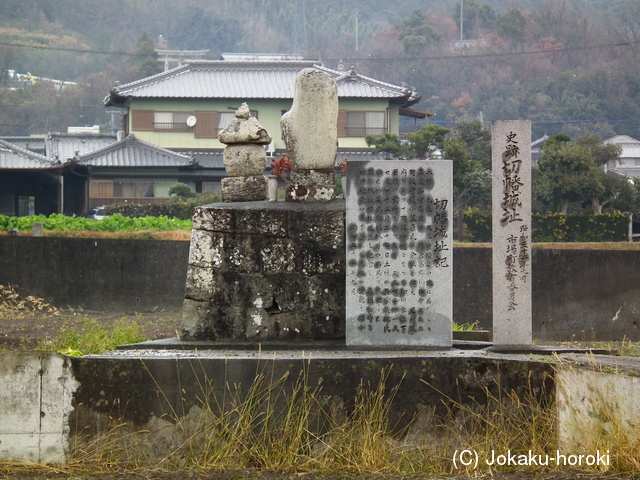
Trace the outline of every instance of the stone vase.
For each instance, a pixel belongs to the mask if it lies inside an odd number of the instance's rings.
[[[275,175],[269,175],[267,176],[268,180],[268,200],[271,202],[276,202],[277,200],[278,184],[278,177]]]

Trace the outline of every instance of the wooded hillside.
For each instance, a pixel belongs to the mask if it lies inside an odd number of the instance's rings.
[[[4,0],[0,14],[0,80],[5,87],[0,92],[0,135],[12,135],[64,130],[67,126],[99,123],[108,128],[102,100],[115,81],[129,82],[162,66],[150,61],[149,41],[162,35],[171,49],[209,49],[208,58],[215,59],[223,52],[299,53],[321,61],[335,69],[340,61],[378,79],[415,86],[423,98],[416,108],[436,113],[432,121],[446,123],[465,117],[480,117],[486,122],[498,119],[532,119],[535,136],[565,132],[572,137],[590,132],[603,138],[620,133],[640,138],[640,0],[464,0],[463,35],[460,31],[460,2],[442,1],[326,0],[318,3],[307,0],[183,0],[177,3],[166,0]],[[57,89],[46,82],[10,79],[11,71],[77,83]]]

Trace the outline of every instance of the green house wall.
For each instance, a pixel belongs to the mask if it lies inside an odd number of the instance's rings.
[[[130,112],[138,110],[182,112],[189,113],[197,111],[225,112],[234,111],[246,100],[230,99],[225,100],[215,99],[198,100],[190,99],[131,99]],[[195,138],[194,132],[156,132],[132,130],[132,115],[128,115],[128,132],[134,134],[141,140],[170,149],[222,149],[225,145],[212,138]],[[290,109],[292,100],[247,100],[250,110],[257,112],[258,121],[271,134],[276,149],[286,149],[280,133],[280,121],[282,113]],[[339,109],[353,111],[387,111],[389,129],[391,133],[399,134],[399,107],[395,105],[390,105],[387,99],[339,99]],[[368,148],[364,137],[339,137],[339,149],[357,149]]]

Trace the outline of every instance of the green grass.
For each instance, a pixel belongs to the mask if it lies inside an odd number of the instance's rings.
[[[142,328],[136,321],[129,319],[122,319],[107,327],[103,326],[95,320],[85,319],[79,327],[73,327],[63,326],[58,336],[49,342],[43,342],[38,346],[38,350],[57,352],[69,356],[79,356],[102,353],[113,350],[119,345],[136,343],[147,340]]]

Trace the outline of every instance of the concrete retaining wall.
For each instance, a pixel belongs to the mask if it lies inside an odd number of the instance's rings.
[[[640,391],[637,359],[565,354],[558,363],[551,357],[546,361],[526,355],[505,355],[480,351],[384,352],[317,351],[260,352],[250,351],[154,352],[138,350],[75,359],[41,352],[0,352],[0,461],[33,462],[58,465],[68,460],[75,444],[82,448],[102,435],[108,436],[107,444],[113,449],[136,445],[134,453],[154,464],[185,444],[185,432],[209,428],[220,412],[233,410],[249,392],[254,403],[269,400],[277,412],[286,412],[287,402],[300,379],[334,422],[350,414],[362,387],[373,393],[381,384],[385,399],[390,399],[389,423],[400,430],[414,420],[404,439],[419,445],[453,407],[451,400],[468,408],[486,405],[487,393],[506,402],[513,395],[523,401],[530,392],[541,405],[557,404],[558,424],[558,448],[564,453],[596,454],[596,448],[632,447],[637,441],[639,412],[634,400]],[[321,421],[310,426],[317,434],[326,431]],[[256,409],[254,422],[262,417]]]
[[[574,355],[568,357],[566,362],[561,362],[555,373],[556,387],[556,400],[558,416],[558,446],[561,450],[574,452],[591,453],[604,446],[611,447],[611,457],[618,455],[622,458],[629,454],[637,454],[637,446],[640,439],[640,406],[637,401],[640,391],[640,360],[636,357],[618,357]]]
[[[0,461],[15,461],[41,463],[63,463],[68,449],[69,421],[72,405],[73,394],[78,385],[70,372],[70,359],[58,355],[41,352],[1,352],[0,357],[0,443]]]
[[[533,337],[540,340],[621,340],[625,337],[635,341],[640,340],[640,250],[626,251],[592,250],[560,250],[534,249],[532,253]],[[491,248],[456,248],[454,256],[454,321],[461,323],[478,321],[483,328],[492,329],[492,301]]]
[[[12,284],[41,297],[58,307],[80,307],[91,310],[142,311],[160,308],[179,310],[183,305],[190,242],[165,242],[161,241],[70,239],[20,237],[0,237],[0,284]],[[640,273],[640,251],[534,250],[532,271],[533,287],[533,337],[542,340],[619,340],[625,337],[640,341]],[[490,329],[492,308],[491,287],[491,248],[464,247],[454,250],[454,319],[458,324],[478,321],[482,327]]]
[[[11,284],[19,287],[19,291],[37,295],[56,307],[65,308],[69,307],[103,311],[148,311],[156,309],[180,309],[183,304],[189,242],[136,240],[11,237],[0,237],[0,284]]]
[[[153,465],[184,444],[185,426],[194,429],[211,428],[213,417],[232,410],[248,395],[261,410],[267,400],[279,413],[287,410],[286,398],[290,398],[299,381],[304,381],[317,403],[313,410],[325,409],[332,421],[344,419],[352,410],[362,387],[373,393],[381,384],[385,400],[397,388],[389,413],[389,424],[400,429],[421,414],[427,414],[425,429],[434,428],[440,421],[432,415],[446,414],[452,406],[450,399],[468,406],[484,403],[488,390],[497,397],[503,392],[516,392],[522,399],[528,390],[540,393],[539,401],[551,400],[554,391],[551,365],[523,355],[517,358],[464,351],[395,353],[391,352],[307,351],[269,352],[231,351],[227,352],[154,352],[140,350],[81,358],[67,358],[56,355],[20,354],[7,353],[0,357],[0,378],[6,387],[0,397],[0,461],[10,460],[63,463],[76,442],[83,448],[102,435],[108,436],[111,448],[123,447],[129,442]],[[326,431],[328,418],[308,425],[318,434]],[[254,421],[258,422],[261,417],[256,410]]]

